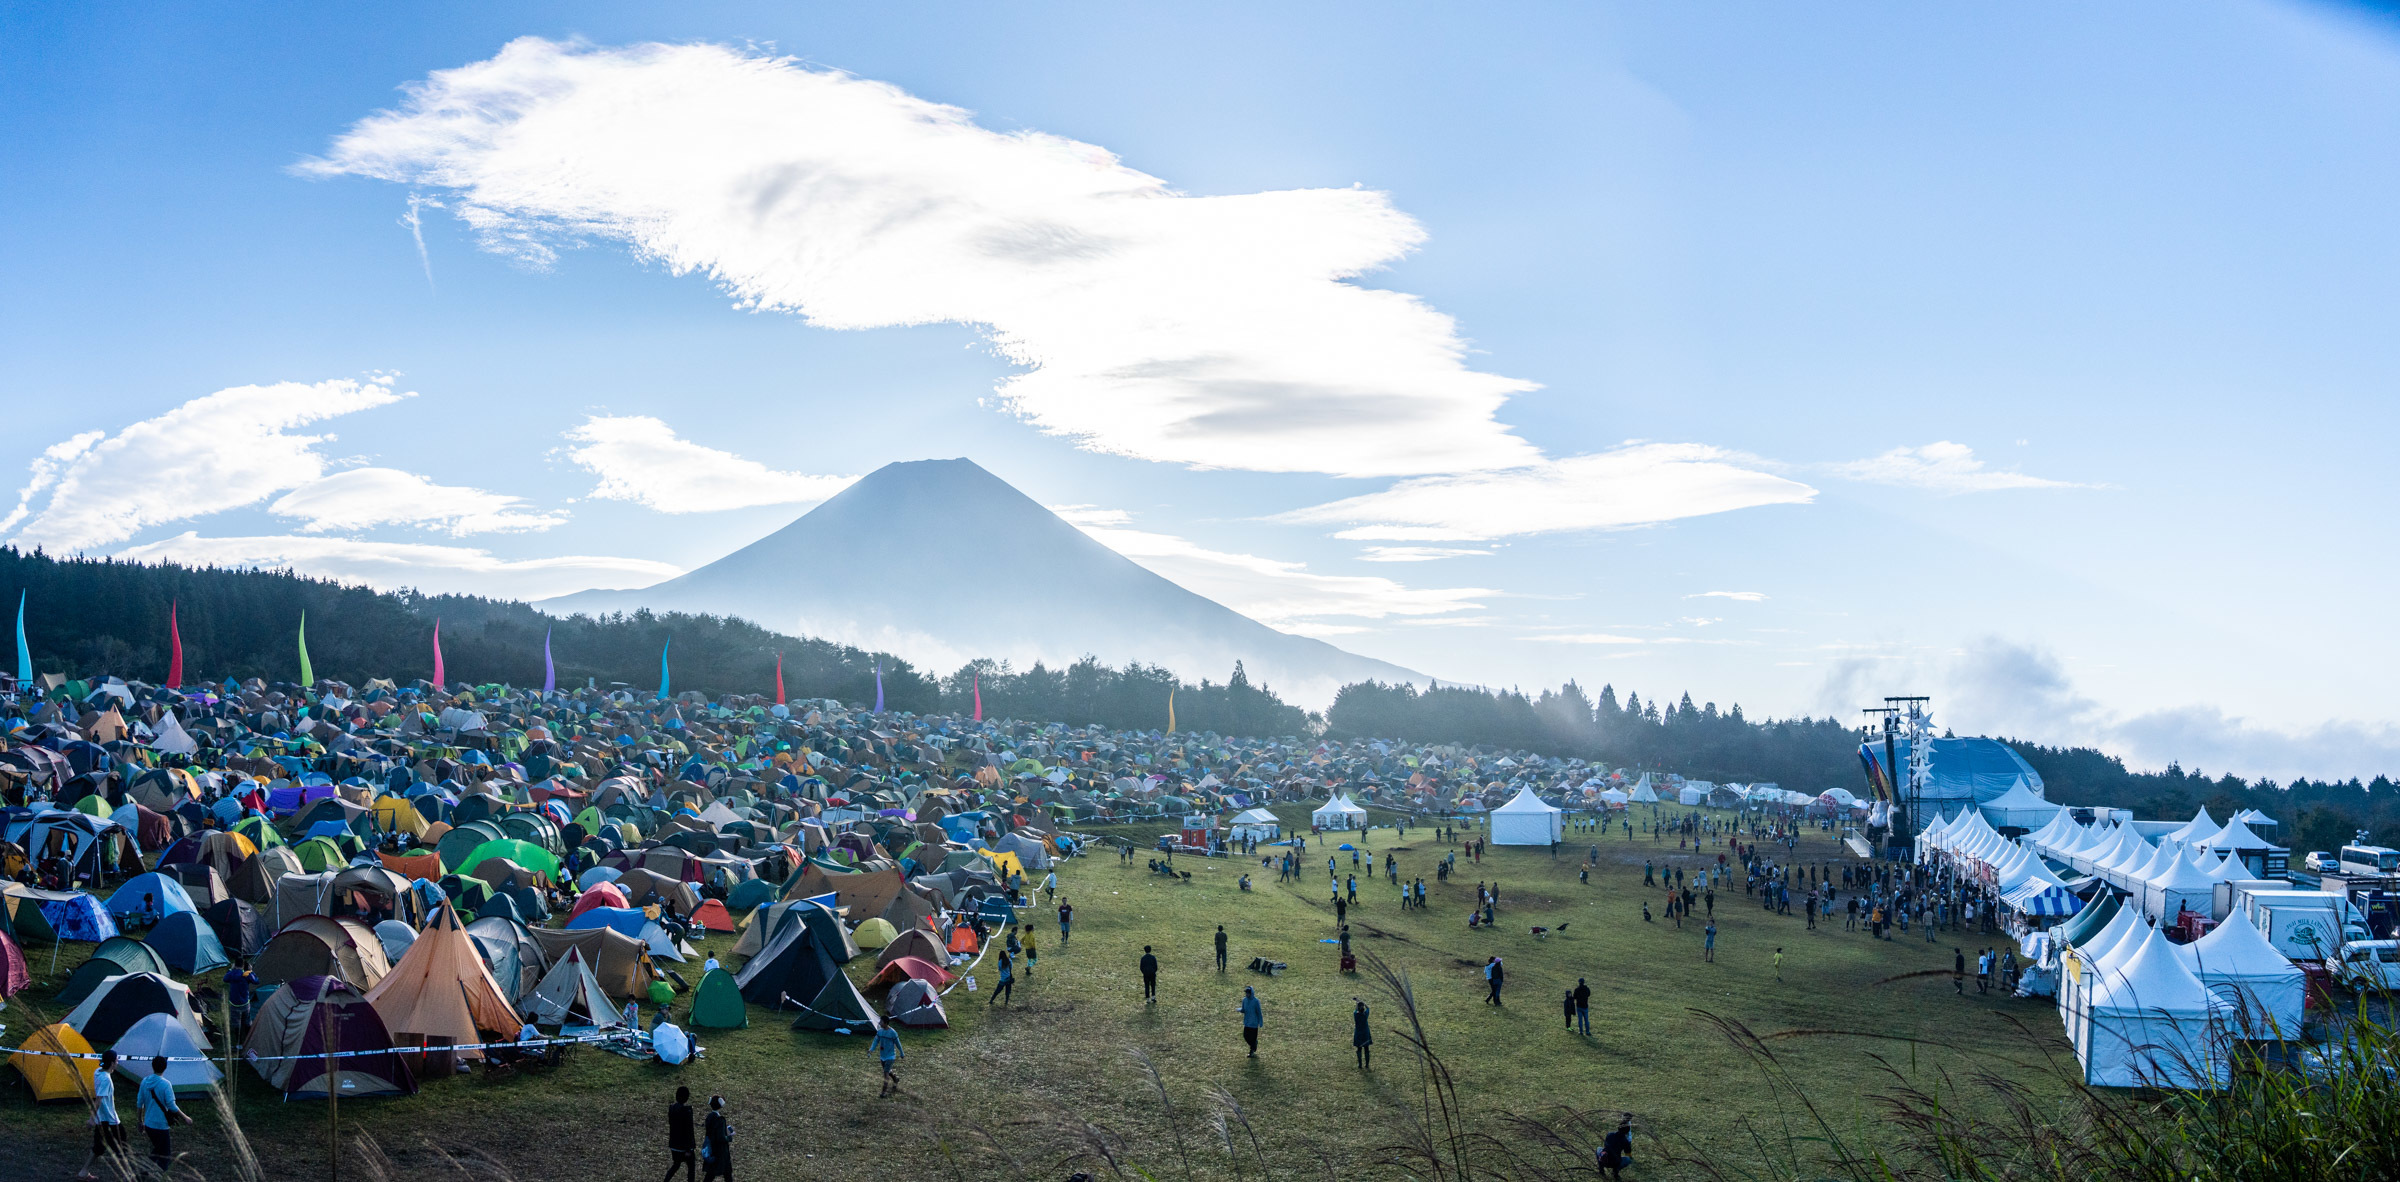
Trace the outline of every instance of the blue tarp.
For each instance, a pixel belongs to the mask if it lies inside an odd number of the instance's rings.
[[[577,916],[567,926],[571,931],[601,927],[608,927],[630,937],[641,938],[646,924],[651,922],[643,909],[594,907]]]
[[[39,909],[43,917],[60,939],[93,942],[103,941],[119,934],[113,918],[99,900],[88,894],[79,893],[70,899],[41,901]]]

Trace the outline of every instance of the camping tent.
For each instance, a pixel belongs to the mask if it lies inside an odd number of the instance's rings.
[[[70,1026],[62,1023],[42,1027],[25,1040],[20,1050],[10,1057],[10,1064],[24,1076],[37,1102],[72,1100],[90,1101],[97,1060],[64,1057],[68,1055],[88,1055],[94,1052],[94,1046]]]
[[[159,974],[146,972],[107,978],[66,1017],[65,1022],[97,1047],[112,1044],[144,1017],[165,1013],[184,1025],[196,1042],[205,1038],[200,1020],[192,1007],[190,989]]]
[[[0,1003],[28,988],[32,980],[28,966],[18,946],[5,930],[0,930]]]
[[[272,985],[308,976],[335,975],[360,990],[373,989],[392,969],[379,938],[359,921],[304,914],[287,925],[269,941],[252,966],[262,984]]]
[[[374,925],[373,932],[384,951],[387,960],[395,963],[405,955],[406,951],[415,941],[416,931],[405,923],[395,920],[384,920]]]
[[[1265,808],[1252,808],[1235,815],[1229,823],[1229,833],[1234,840],[1272,840],[1280,837],[1280,822],[1275,814]]]
[[[478,1031],[514,1033],[518,1027],[514,1010],[492,977],[452,908],[444,904],[436,912],[399,964],[366,994],[393,1035],[441,1039],[450,1045],[476,1043]],[[481,1058],[480,1051],[459,1052],[469,1058]]]
[[[877,958],[878,970],[901,957],[915,957],[937,965],[946,965],[949,960],[948,953],[938,936],[925,928],[913,928],[902,932],[882,949]]]
[[[813,936],[812,929],[803,922],[784,923],[760,953],[750,959],[737,975],[737,984],[746,1002],[780,1007],[788,1001],[812,1000],[831,979],[842,976],[839,967]]]
[[[168,966],[185,975],[208,973],[228,966],[229,959],[213,928],[197,912],[179,912],[169,916],[148,933],[145,943],[155,950]]]
[[[418,1086],[405,1060],[398,1054],[369,1055],[356,1052],[388,1050],[395,1045],[379,1014],[361,993],[336,977],[313,976],[296,979],[274,993],[260,1009],[243,1050],[261,1076],[288,1096],[323,1096],[337,1089],[343,1097],[414,1094]],[[330,1048],[345,1056],[331,1060],[322,1057],[284,1058],[321,1055]]]
[[[522,929],[543,954],[545,966],[554,963],[571,948],[577,950],[611,998],[646,997],[652,980],[650,971],[642,956],[645,949],[641,941],[609,928],[599,927],[575,931],[536,928]]]
[[[1332,794],[1324,805],[1312,810],[1311,816],[1312,824],[1322,829],[1356,829],[1366,827],[1367,814],[1365,809],[1357,805],[1342,794]]]
[[[167,1056],[171,1061],[166,1072],[167,1081],[176,1092],[208,1091],[222,1078],[222,1072],[207,1059],[208,1052],[188,1029],[170,1013],[152,1013],[142,1018],[116,1040],[115,1048],[120,1057],[118,1069],[138,1079],[151,1075],[150,1059],[155,1056]]]
[[[887,1013],[890,1021],[896,1025],[918,1028],[945,1028],[949,1024],[938,992],[926,981],[911,978],[894,985],[886,998]]]
[[[541,979],[547,959],[522,923],[501,916],[475,919],[467,925],[467,931],[503,993],[513,1004],[517,1004]]]
[[[853,934],[854,943],[863,950],[880,950],[900,935],[893,925],[884,919],[878,917],[869,919],[859,925]]]
[[[519,1006],[530,1020],[540,1023],[605,1027],[623,1024],[623,1019],[578,951],[571,949],[550,970]]]
[[[167,976],[172,970],[154,947],[130,937],[118,936],[101,942],[90,957],[73,971],[54,999],[55,1004],[71,1007],[80,1004],[103,982],[112,977],[147,972]]]
[[[869,992],[894,986],[902,980],[913,979],[928,981],[938,988],[948,986],[954,978],[953,974],[937,963],[914,957],[899,957],[882,966],[865,988]]]
[[[880,1029],[881,1020],[848,977],[837,970],[813,998],[801,1007],[801,1012],[792,1024],[793,1030],[843,1031]]]
[[[1529,787],[1521,790],[1516,796],[1490,813],[1490,841],[1496,845],[1549,845],[1563,838],[1563,811],[1540,800]]]
[[[696,1028],[736,1029],[747,1027],[747,1008],[738,982],[734,974],[722,968],[711,970],[703,976],[693,995],[689,1009],[689,1023]]]

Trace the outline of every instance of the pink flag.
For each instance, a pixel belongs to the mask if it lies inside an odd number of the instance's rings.
[[[438,617],[433,629],[433,669],[432,680],[436,693],[440,692],[445,683],[445,668],[440,641],[440,621]]]
[[[177,618],[177,604],[171,601],[170,612],[170,662],[166,678],[166,689],[179,689],[183,674],[183,652]]]
[[[980,722],[983,717],[980,695],[979,674],[975,674],[973,680],[974,701],[973,706],[973,719]]]
[[[783,676],[783,655],[778,651],[775,673],[775,703],[779,705],[786,705],[786,697]]]

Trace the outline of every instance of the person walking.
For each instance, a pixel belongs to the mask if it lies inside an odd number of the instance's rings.
[[[1623,1169],[1630,1159],[1631,1150],[1630,1127],[1631,1119],[1629,1113],[1624,1115],[1617,1127],[1606,1136],[1598,1152],[1598,1167],[1614,1182],[1621,1182]]]
[[[1228,937],[1223,925],[1218,924],[1214,936],[1214,943],[1216,966],[1221,973],[1228,967]]]
[[[1014,970],[1013,959],[1004,948],[997,960],[998,983],[987,999],[987,1008],[1003,998],[1013,1000]]]
[[[1775,979],[1780,983],[1783,979],[1784,951],[1780,946],[1774,950],[1773,961]]]
[[[1963,992],[1966,968],[1966,962],[1962,949],[1954,947],[1954,993],[1963,997]]]
[[[1371,1048],[1373,1040],[1369,1020],[1370,1011],[1362,1000],[1354,998],[1355,1005],[1354,1012],[1353,1044],[1357,1067],[1361,1070],[1371,1070]]]
[[[732,1182],[733,1172],[730,1143],[735,1133],[724,1111],[724,1098],[720,1095],[712,1095],[710,1102],[710,1110],[705,1121],[702,1153],[705,1160],[704,1182],[711,1182],[719,1178]]]
[[[896,1026],[887,1022],[879,1029],[870,1046],[878,1058],[882,1073],[882,1087],[878,1099],[887,1098],[896,1094],[899,1089],[896,1071],[897,1062],[904,1054]]]
[[[1260,1032],[1263,1027],[1263,1006],[1255,994],[1254,987],[1246,985],[1240,1007],[1243,1037],[1248,1049],[1248,1057],[1256,1058]]]
[[[1058,923],[1060,931],[1060,944],[1062,948],[1069,941],[1073,911],[1072,905],[1062,901],[1057,909]]]
[[[90,1120],[92,1138],[89,1158],[76,1176],[78,1182],[95,1182],[99,1178],[93,1169],[105,1158],[126,1153],[126,1138],[124,1128],[116,1108],[113,1072],[117,1057],[114,1050],[103,1050],[100,1056],[99,1067],[92,1081],[92,1104]]]
[[[1704,962],[1713,963],[1714,948],[1716,941],[1717,930],[1712,919],[1704,929]]]
[[[1138,963],[1143,982],[1145,1004],[1154,1004],[1156,999],[1157,977],[1159,963],[1151,946],[1145,944],[1143,955]]]
[[[1579,977],[1577,985],[1571,994],[1577,1027],[1580,1034],[1588,1037],[1591,1033],[1589,1021],[1589,1007],[1592,991],[1585,980]]]
[[[1489,958],[1483,971],[1489,986],[1487,1004],[1495,1006],[1502,1005],[1501,995],[1505,979],[1505,970],[1500,957],[1495,955]]]
[[[667,1108],[668,1138],[670,1165],[661,1182],[672,1179],[679,1166],[684,1171],[686,1182],[695,1182],[697,1166],[697,1143],[688,1087],[677,1087],[674,1100]]]
[[[169,1065],[166,1055],[156,1055],[151,1060],[151,1073],[143,1079],[137,1091],[137,1105],[150,1146],[150,1160],[162,1174],[173,1165],[172,1130],[174,1122],[193,1123],[193,1118],[182,1111],[176,1103],[173,1088],[165,1076]]]

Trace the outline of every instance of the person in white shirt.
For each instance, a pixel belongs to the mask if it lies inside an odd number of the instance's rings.
[[[125,1131],[115,1106],[115,1093],[112,1070],[118,1059],[113,1049],[101,1052],[100,1067],[93,1080],[91,1115],[92,1140],[90,1154],[77,1176],[78,1182],[96,1182],[95,1166],[107,1155],[124,1153],[126,1143]]]
[[[720,967],[720,963],[717,957],[712,954],[705,960],[703,968],[703,973],[714,972]]]

